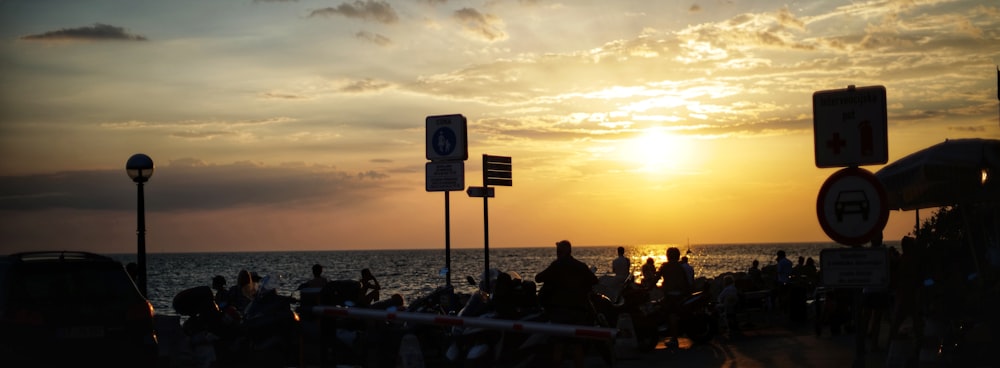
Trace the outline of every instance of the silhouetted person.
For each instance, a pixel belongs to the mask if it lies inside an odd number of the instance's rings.
[[[759,290],[764,288],[764,282],[763,277],[761,271],[759,267],[759,261],[755,259],[752,263],[751,267],[748,269],[747,274],[753,285],[755,290]]]
[[[380,292],[381,286],[370,270],[371,269],[366,268],[361,271],[361,302],[360,300],[362,306],[370,306],[371,304],[380,300]]]
[[[661,264],[658,273],[659,277],[663,279],[661,287],[664,295],[664,307],[668,316],[668,321],[672,337],[672,340],[668,343],[668,347],[676,348],[678,346],[679,330],[679,317],[678,313],[682,302],[690,293],[692,287],[688,280],[686,272],[680,263],[680,250],[675,247],[671,247],[666,250],[667,261]]]
[[[786,253],[783,249],[776,252],[776,258],[777,264],[776,269],[777,275],[776,277],[775,294],[776,303],[780,309],[788,309],[788,303],[789,285],[793,271],[793,263],[786,257]]]
[[[308,281],[304,283],[299,285],[298,289],[313,288],[321,288],[329,281],[326,277],[322,275],[323,269],[322,265],[318,264],[314,264],[311,269],[313,276],[313,278]]]
[[[554,323],[582,325],[591,325],[595,319],[595,313],[589,299],[589,295],[594,285],[598,284],[598,279],[590,270],[586,264],[572,257],[571,243],[567,240],[563,240],[556,243],[556,252],[557,258],[544,270],[535,275],[535,283],[542,283],[540,294],[540,301],[549,320]],[[564,350],[571,349],[575,367],[583,367],[584,361],[584,343],[576,338],[557,337],[554,341],[552,361],[554,366],[561,366]]]
[[[921,273],[921,265],[922,249],[915,238],[906,235],[901,241],[902,252],[896,274],[898,275],[894,284],[895,300],[892,316],[890,323],[889,338],[890,342],[898,336],[900,327],[909,318],[913,327],[910,341],[919,342],[923,332],[923,316],[921,307],[924,303],[920,291],[923,287],[923,281]],[[908,358],[914,358],[920,349],[915,349],[909,352]],[[919,347],[919,343],[914,345]]]
[[[883,286],[867,286],[862,289],[863,299],[863,322],[860,327],[865,329],[865,334],[870,340],[870,351],[879,351],[879,338],[881,331],[881,327],[884,315],[889,306],[889,299],[888,288]],[[882,241],[882,233],[877,233],[875,237],[871,240],[871,248],[886,249]]]
[[[689,264],[687,256],[681,256],[680,263],[683,268],[688,279],[688,283],[693,287],[694,283],[694,271],[693,267]]]
[[[648,257],[645,264],[642,267],[642,287],[648,289],[654,288],[658,280],[657,270],[654,259],[652,257]]]
[[[723,288],[717,297],[717,301],[726,314],[726,322],[729,330],[734,331],[738,329],[736,315],[739,303],[739,292],[735,284],[735,278],[731,275],[725,275],[723,278]]]
[[[617,258],[614,259],[612,263],[612,271],[614,272],[616,281],[620,282],[624,282],[631,273],[631,266],[629,258],[624,256],[625,251],[624,247],[619,246],[617,249]]]
[[[219,275],[215,275],[212,279],[212,288],[215,292],[214,295],[215,301],[219,306],[224,308],[229,299],[227,288],[227,282],[224,276]]]
[[[251,273],[245,269],[243,269],[238,272],[237,279],[237,284],[230,288],[228,298],[228,304],[242,313],[246,310],[245,309],[255,297],[257,290],[257,285]]]

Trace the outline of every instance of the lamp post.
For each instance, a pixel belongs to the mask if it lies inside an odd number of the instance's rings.
[[[144,200],[143,188],[144,184],[152,175],[154,171],[154,164],[151,158],[144,154],[138,153],[130,157],[126,164],[126,171],[128,175],[137,185],[138,190],[137,201],[137,259],[138,273],[137,280],[139,289],[143,296],[148,298],[147,289],[146,264],[145,235]]]

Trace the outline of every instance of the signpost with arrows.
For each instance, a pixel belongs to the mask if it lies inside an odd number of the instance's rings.
[[[512,186],[512,159],[508,156],[494,156],[483,154],[483,187],[469,187],[467,194],[471,197],[482,197],[484,202],[484,275],[483,280],[484,286],[484,290],[489,290],[489,273],[490,269],[489,254],[488,199],[488,198],[495,197],[495,190],[489,185],[502,186]]]

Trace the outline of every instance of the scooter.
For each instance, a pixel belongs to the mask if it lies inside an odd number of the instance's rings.
[[[718,332],[718,315],[710,294],[704,291],[697,291],[685,297],[681,303],[676,307],[677,325],[680,330],[676,335],[689,337],[694,343],[702,344],[709,342]],[[669,318],[670,314],[669,307],[664,299],[651,300],[647,305],[640,305],[640,313],[632,316],[636,329],[636,334],[639,350],[648,351],[655,348],[656,343],[674,335],[670,328]]]
[[[618,316],[624,313],[629,315],[633,323],[638,351],[643,352],[653,351],[657,343],[673,335],[669,328],[670,311],[661,291],[655,288],[651,289],[639,287],[627,279],[616,291],[614,299],[606,294],[598,293],[602,298],[595,299],[595,306],[611,324],[618,320]],[[708,343],[718,332],[718,313],[710,294],[705,291],[697,291],[685,297],[677,307],[676,311],[680,335],[686,336],[696,343]]]
[[[243,312],[231,306],[220,309],[214,298],[211,288],[204,286],[187,289],[177,294],[173,300],[173,307],[177,313],[189,317],[181,327],[190,340],[200,366],[239,367],[281,367],[300,364],[300,323],[298,315],[292,310],[294,298],[277,294],[276,290],[267,288],[267,278],[264,279],[257,294]]]
[[[464,307],[458,312],[458,316],[526,321],[541,321],[542,313],[538,306],[536,288],[533,282],[524,280],[515,272],[502,272],[491,270],[489,291],[483,289],[484,285],[479,285],[471,276],[466,279],[470,285],[481,288],[468,299]],[[525,343],[534,334],[481,328],[455,327],[450,332],[450,343],[445,353],[448,363],[453,366],[474,367],[488,367],[498,365],[508,365],[520,357]]]

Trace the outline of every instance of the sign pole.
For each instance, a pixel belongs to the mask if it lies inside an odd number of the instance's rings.
[[[450,191],[464,189],[464,162],[468,157],[467,119],[461,114],[426,116],[425,121],[426,132],[425,155],[429,161],[425,166],[427,191],[444,191],[445,221],[445,265],[446,287],[451,287],[450,221]]]
[[[490,289],[489,271],[490,273],[489,249],[488,204],[488,196],[484,195],[483,197],[484,205],[484,271],[483,282],[484,288],[483,290],[488,292]],[[483,153],[483,182],[484,192],[488,192],[488,184],[487,155]]]
[[[451,287],[451,265],[450,242],[450,194],[449,196],[450,191],[444,191],[445,215],[445,252],[446,286]]]

